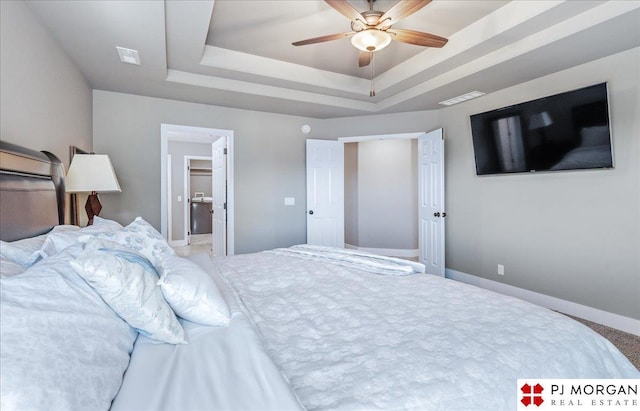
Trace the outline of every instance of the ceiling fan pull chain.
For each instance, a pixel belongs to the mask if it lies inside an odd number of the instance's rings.
[[[371,56],[371,61],[370,65],[371,73],[370,77],[371,83],[370,97],[375,97],[374,80],[374,53],[372,52],[370,52]]]

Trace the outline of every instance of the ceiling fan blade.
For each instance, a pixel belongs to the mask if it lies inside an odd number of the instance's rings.
[[[425,6],[433,0],[401,0],[381,16],[377,25],[376,28],[380,29],[387,28],[396,23],[400,20],[414,13]]]
[[[448,42],[448,39],[432,34],[412,30],[402,29],[392,29],[387,31],[393,40],[416,45],[428,47],[441,48]]]
[[[346,17],[351,21],[358,20],[365,22],[365,20],[363,16],[345,0],[325,0],[326,3],[340,13]]]
[[[344,32],[346,33],[341,33],[323,36],[308,39],[291,43],[295,46],[299,46],[311,44],[324,42],[342,39],[347,38],[353,36],[356,32]]]
[[[368,66],[371,62],[373,52],[366,52],[360,51],[359,54],[359,67],[363,67]]]

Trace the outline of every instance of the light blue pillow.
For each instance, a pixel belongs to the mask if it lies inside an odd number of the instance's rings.
[[[76,232],[80,227],[69,225],[61,225],[53,228],[49,233],[33,237],[10,242],[0,241],[0,258],[12,261],[25,267],[29,267],[39,260],[43,255],[41,250],[45,243],[47,238],[54,233]]]
[[[70,264],[83,250],[78,245],[35,264],[24,272],[11,276],[0,275],[0,303],[2,315],[2,331],[0,335],[0,362],[2,366],[0,384],[0,410],[108,410],[122,382],[123,375],[128,365],[134,342],[138,333],[119,317],[85,281],[75,273]]]
[[[20,274],[26,270],[26,267],[13,261],[4,259],[0,259],[0,277],[8,277]]]
[[[152,265],[142,256],[133,251],[101,239],[88,238],[85,249],[71,265],[78,274],[87,281],[113,310],[130,325],[141,333],[153,339],[171,344],[186,343],[184,332],[174,313],[164,298],[160,288],[157,284],[158,277]]]
[[[92,235],[93,236],[103,233],[116,231],[122,229],[122,225],[114,221],[95,216],[93,225],[80,228],[75,226],[56,226],[51,232],[47,234],[46,239],[39,252],[42,258],[50,257],[59,253],[68,247],[77,244],[79,240],[82,236]]]
[[[41,235],[39,236],[25,239],[11,242],[0,241],[0,259],[7,260],[21,265],[24,267],[28,267],[32,265],[41,257],[38,252],[45,240],[46,235]]]
[[[149,223],[140,217],[138,217],[122,230],[102,232],[93,235],[96,237],[109,240],[131,249],[142,255],[146,258],[157,268],[165,256],[175,255],[175,252],[169,245],[159,232]]]
[[[212,278],[199,266],[192,261],[174,255],[164,259],[159,268],[161,278],[158,283],[166,300],[177,315],[189,321],[205,325],[220,326],[228,326],[230,319],[230,310]]]

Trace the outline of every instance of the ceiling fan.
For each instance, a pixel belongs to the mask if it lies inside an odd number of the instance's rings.
[[[367,0],[370,6],[369,10],[359,12],[344,0],[324,0],[327,4],[346,17],[351,20],[351,27],[352,31],[313,38],[291,43],[295,46],[299,46],[337,40],[351,37],[352,44],[359,49],[359,66],[364,67],[371,63],[373,52],[380,50],[389,45],[392,40],[421,46],[441,48],[447,43],[447,39],[436,35],[413,30],[391,28],[392,25],[426,6],[432,0],[401,0],[385,12],[373,10],[373,0]]]

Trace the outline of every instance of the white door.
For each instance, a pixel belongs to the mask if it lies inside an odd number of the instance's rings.
[[[227,213],[226,206],[227,200],[226,177],[226,137],[221,137],[212,144],[212,220],[212,257],[218,257],[225,256],[227,248],[227,231],[226,227],[227,219]]]
[[[420,262],[426,265],[426,273],[445,276],[445,227],[444,182],[444,140],[443,129],[438,129],[418,137],[419,173],[419,238]]]
[[[316,140],[308,139],[306,143],[307,204],[307,244],[329,246],[344,248],[344,146],[342,142],[327,140]]]

